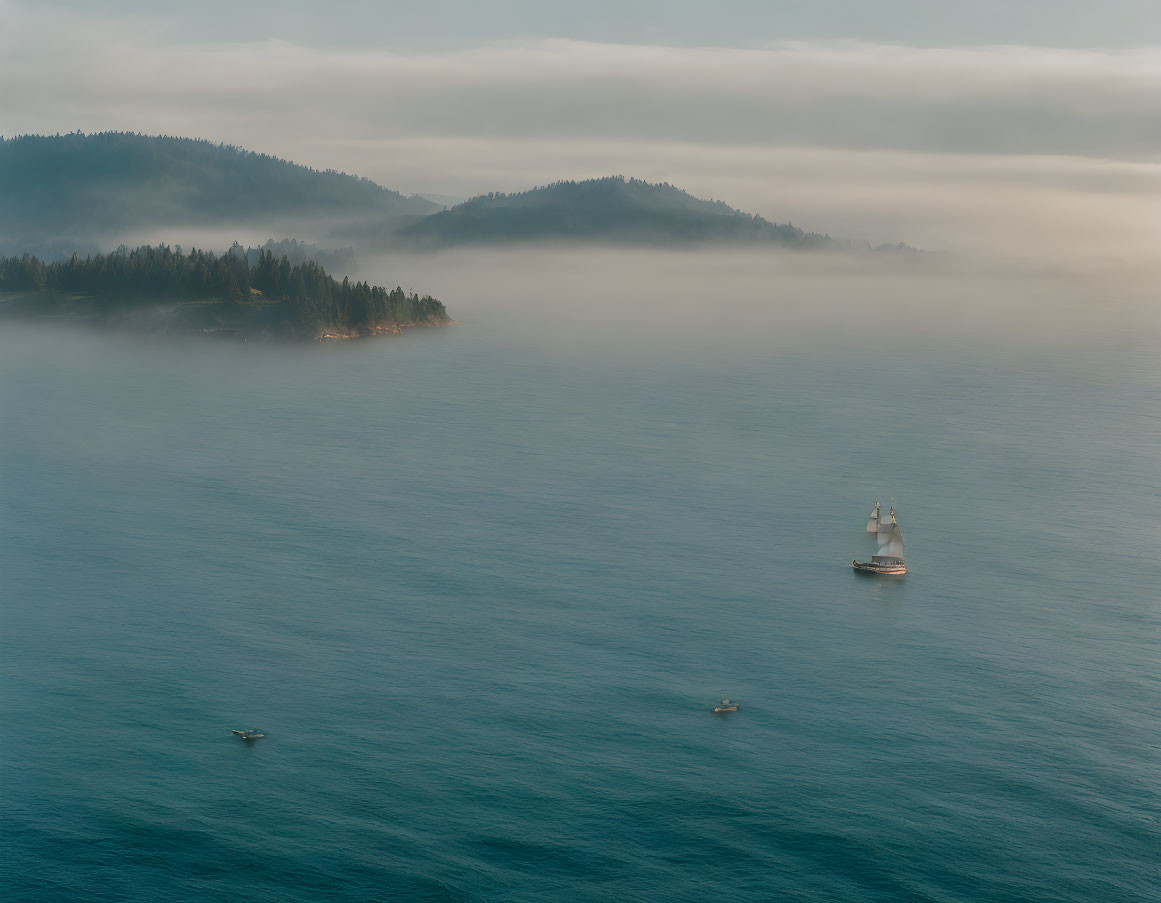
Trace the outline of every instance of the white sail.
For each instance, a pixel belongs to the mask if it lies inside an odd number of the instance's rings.
[[[880,504],[876,502],[875,506],[870,514],[866,529],[866,533],[877,533],[879,526],[881,510]]]
[[[901,531],[896,523],[893,523],[887,531],[885,540],[881,540],[876,555],[893,557],[901,559],[904,557],[904,549]],[[882,532],[878,535],[883,536]]]
[[[889,510],[888,514],[880,516],[877,532],[876,540],[879,545],[883,546],[889,541],[892,528],[897,527],[894,515],[893,504]]]

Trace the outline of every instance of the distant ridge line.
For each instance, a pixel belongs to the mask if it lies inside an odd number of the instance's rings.
[[[187,241],[181,230],[244,227],[270,236],[295,235],[311,242],[375,253],[390,248],[432,249],[469,244],[505,245],[551,242],[662,246],[699,244],[914,252],[909,246],[845,241],[742,211],[720,200],[699,198],[672,184],[617,175],[585,179],[562,179],[518,192],[486,192],[450,206],[385,187],[372,179],[334,169],[318,169],[273,155],[206,138],[108,130],[90,133],[79,131],[49,136],[30,133],[0,138],[0,253],[35,252],[46,258],[143,241],[164,229],[173,241]]]

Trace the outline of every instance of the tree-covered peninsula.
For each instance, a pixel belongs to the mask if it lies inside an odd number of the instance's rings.
[[[168,331],[307,339],[345,338],[402,331],[408,325],[445,325],[450,321],[443,303],[431,297],[332,277],[318,263],[309,260],[293,263],[262,248],[253,263],[239,246],[223,254],[163,246],[145,246],[49,263],[34,256],[0,257],[0,312],[6,316],[80,319],[95,323]]]

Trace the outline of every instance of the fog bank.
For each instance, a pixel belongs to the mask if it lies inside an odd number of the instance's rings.
[[[434,293],[468,329],[502,329],[563,346],[578,342],[669,344],[676,349],[697,347],[786,349],[878,343],[901,348],[973,344],[1132,347],[1161,345],[1160,267],[988,265],[967,257],[864,255],[761,251],[656,251],[589,248],[539,250],[474,250],[360,259],[360,271],[378,283]]]

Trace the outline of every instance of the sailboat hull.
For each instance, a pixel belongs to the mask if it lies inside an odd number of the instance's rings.
[[[867,562],[861,562],[852,560],[852,568],[858,573],[888,576],[901,576],[907,574],[907,566],[902,562],[883,563]]]

